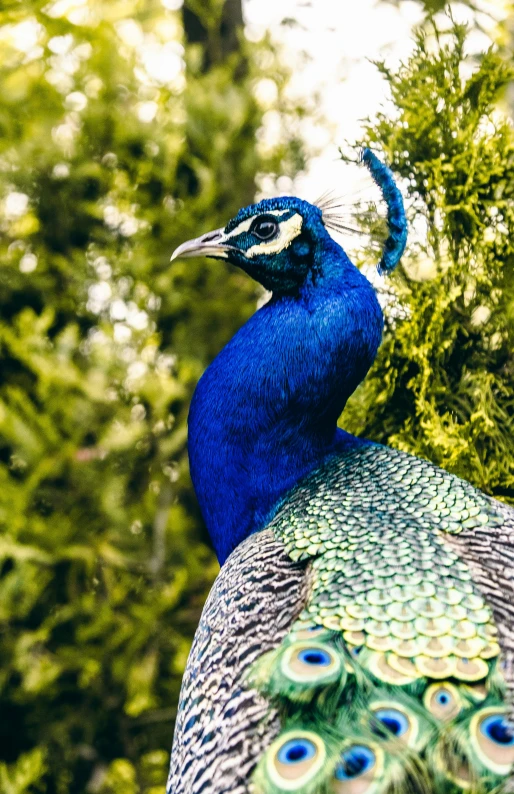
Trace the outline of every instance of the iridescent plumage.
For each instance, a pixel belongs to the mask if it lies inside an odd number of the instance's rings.
[[[499,665],[500,647],[492,610],[472,578],[471,571],[452,546],[451,535],[504,527],[505,520],[495,503],[464,482],[422,460],[372,444],[328,462],[296,488],[269,526],[293,560],[311,564],[311,587],[307,603],[279,648],[263,656],[255,665],[249,680],[286,714],[281,734],[260,761],[256,775],[257,791],[277,793],[288,790],[281,772],[291,777],[295,765],[278,760],[285,747],[293,748],[295,736],[302,747],[307,739],[327,756],[321,767],[293,790],[315,792],[322,783],[337,791],[352,791],[349,781],[367,780],[363,791],[446,791],[450,788],[492,791],[501,783],[514,760],[514,741],[506,717],[506,685]],[[368,761],[362,766],[351,758],[364,752]],[[298,705],[309,705],[307,714]]]
[[[233,261],[275,292],[272,299],[242,329],[203,376],[193,401],[190,423],[191,474],[211,537],[223,566],[203,612],[183,682],[167,794],[330,794],[497,793],[508,778],[514,759],[514,737],[509,720],[509,695],[514,686],[514,581],[509,571],[514,552],[514,511],[426,461],[350,436],[336,428],[337,416],[372,361],[379,343],[381,312],[372,289],[327,234],[329,203],[317,208],[299,200],[281,198],[244,208],[225,228],[180,247],[181,254],[201,252]],[[405,248],[406,226],[401,198],[390,172],[368,151],[363,158],[382,190],[388,209],[389,234],[380,265],[383,272],[393,268]]]

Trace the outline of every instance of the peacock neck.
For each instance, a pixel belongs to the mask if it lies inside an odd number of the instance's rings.
[[[319,466],[328,456],[346,451],[364,442],[337,428],[337,421],[347,400],[364,376],[375,357],[382,333],[382,314],[372,287],[349,261],[340,247],[331,241],[318,255],[323,257],[315,282],[309,281],[297,295],[275,296],[244,325],[207,369],[196,388],[189,415],[189,454],[192,480],[206,524],[221,565],[235,547],[250,534],[264,527],[288,491],[305,475]]]

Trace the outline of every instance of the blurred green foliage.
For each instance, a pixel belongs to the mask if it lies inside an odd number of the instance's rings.
[[[386,336],[373,370],[348,405],[345,425],[366,436],[430,459],[463,477],[490,494],[514,503],[514,136],[511,122],[496,110],[496,103],[514,76],[513,67],[492,48],[477,62],[466,56],[466,29],[455,24],[444,34],[435,28],[418,32],[413,57],[395,73],[377,64],[389,84],[395,109],[393,115],[380,114],[368,124],[368,138],[383,154],[401,180],[411,226],[409,247],[386,298]]]
[[[214,262],[179,261],[170,269],[170,253],[183,240],[217,227],[254,197],[256,173],[294,173],[301,165],[301,147],[287,128],[296,111],[283,99],[286,76],[269,44],[250,45],[243,40],[238,14],[226,17],[222,0],[180,4],[150,0],[39,1],[3,3],[0,13],[0,491],[0,733],[0,791],[6,792],[130,794],[163,791],[182,671],[204,599],[218,568],[201,525],[188,478],[185,448],[187,405],[196,381],[210,359],[253,311],[258,290],[243,274]],[[265,112],[274,113],[284,126],[280,144],[255,145]],[[263,109],[254,98],[254,87],[264,78],[277,84],[276,99]]]
[[[204,599],[217,568],[201,524],[187,472],[186,420],[189,397],[204,367],[254,309],[258,291],[245,275],[217,262],[180,260],[169,267],[169,253],[182,241],[218,226],[253,198],[259,173],[294,174],[302,164],[302,148],[294,133],[298,113],[285,99],[287,76],[269,43],[248,45],[240,34],[240,5],[234,0],[188,1],[182,10],[174,0],[27,0],[23,3],[3,2],[0,13],[0,565],[0,791],[10,794],[155,794],[163,788],[182,671]],[[458,30],[434,49],[420,36],[414,57],[395,74],[380,66],[392,89],[396,117],[378,116],[367,133],[402,178],[415,233],[403,269],[392,282],[385,342],[374,370],[348,406],[344,425],[368,436],[425,455],[501,497],[514,497],[512,463],[514,268],[512,195],[514,159],[512,128],[491,112],[510,71],[492,52],[463,84],[463,32]],[[274,80],[277,98],[260,107],[252,90],[260,80]],[[280,141],[271,145],[262,131],[268,113],[281,128]]]

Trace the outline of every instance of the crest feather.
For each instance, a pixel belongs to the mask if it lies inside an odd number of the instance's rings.
[[[366,165],[374,181],[380,189],[387,208],[387,220],[388,236],[383,245],[381,258],[377,268],[380,274],[391,272],[395,268],[404,252],[407,240],[407,223],[402,196],[391,171],[370,149],[366,148],[361,153],[360,160]],[[323,223],[328,228],[338,232],[344,232],[356,234],[365,234],[365,232],[357,228],[347,225],[341,209],[343,205],[342,199],[336,195],[333,190],[327,190],[314,203],[321,210]]]

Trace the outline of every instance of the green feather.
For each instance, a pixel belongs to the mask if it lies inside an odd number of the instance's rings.
[[[276,706],[283,720],[282,731],[258,764],[254,777],[255,792],[266,794],[493,794],[505,780],[514,762],[514,739],[505,717],[505,683],[500,669],[497,633],[490,610],[466,566],[445,539],[443,530],[457,534],[470,519],[496,526],[498,519],[480,493],[427,463],[377,445],[326,466],[301,484],[270,525],[293,559],[310,563],[312,587],[306,606],[280,647],[257,660],[249,679]]]
[[[458,719],[447,726],[446,730],[442,731],[428,758],[428,762],[432,767],[435,778],[439,780],[442,787],[449,781],[461,789],[468,789],[474,792],[490,792],[500,787],[509,773],[514,762],[514,744],[510,742],[502,744],[492,740],[488,733],[494,737],[494,726],[501,731],[506,715],[506,708],[493,697],[488,697],[478,709],[472,706],[461,713]]]
[[[291,791],[297,794],[329,794],[332,776],[339,759],[339,742],[336,734],[321,723],[316,725],[308,721],[304,724],[292,721],[286,724],[280,735],[268,749],[257,766],[253,778],[252,794],[284,794]],[[293,762],[287,763],[290,755]]]
[[[280,696],[289,700],[307,703],[319,695],[318,707],[331,710],[333,701],[337,702],[345,685],[347,676],[345,655],[331,643],[318,640],[295,639],[280,646],[278,650],[268,653],[259,659],[251,674],[250,683],[271,697]]]

